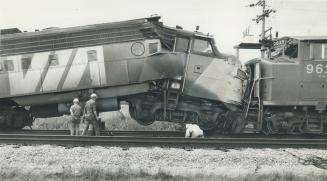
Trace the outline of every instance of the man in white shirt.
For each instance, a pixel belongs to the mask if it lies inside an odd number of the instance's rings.
[[[195,124],[186,124],[186,129],[185,138],[203,138],[204,136],[203,132],[199,126]]]
[[[80,105],[79,106],[79,102],[78,98],[76,98],[73,100],[73,104],[70,108],[71,119],[70,122],[70,132],[73,137],[75,135],[78,136],[80,122],[82,113],[82,109]]]

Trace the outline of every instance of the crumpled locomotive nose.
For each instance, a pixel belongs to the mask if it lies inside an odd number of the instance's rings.
[[[14,117],[7,116],[5,121],[13,125],[19,123],[24,126],[29,124],[18,118],[28,115],[30,120],[34,117],[42,118],[59,116],[64,114],[68,114],[74,98],[78,98],[82,107],[92,94],[97,103],[96,108],[99,112],[120,110],[120,101],[128,102],[130,115],[139,123],[146,126],[158,121],[165,121],[184,124],[189,123],[195,123],[199,125],[191,126],[190,135],[199,137],[204,135],[202,130],[216,129],[226,125],[223,129],[233,130],[235,121],[226,117],[228,111],[235,113],[236,117],[240,115],[238,111],[242,101],[242,86],[245,79],[235,57],[219,52],[212,35],[205,33],[166,26],[160,21],[160,16],[117,22],[64,28],[51,28],[33,32],[20,32],[16,30],[10,30],[2,31],[0,50],[1,57],[0,64],[0,100],[8,100],[24,108]],[[0,121],[4,123],[4,114],[0,113]],[[11,115],[16,112],[12,111],[7,115]]]

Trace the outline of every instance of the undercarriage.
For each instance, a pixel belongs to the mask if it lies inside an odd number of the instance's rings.
[[[156,121],[164,121],[185,124],[189,123],[199,125],[202,130],[209,131],[215,131],[226,134],[248,132],[262,132],[266,134],[277,134],[282,133],[293,134],[314,133],[321,134],[327,132],[327,115],[326,111],[317,111],[315,107],[303,106],[264,106],[261,108],[262,112],[262,120],[258,119],[259,112],[258,105],[254,102],[248,106],[232,105],[217,101],[187,96],[182,94],[179,88],[175,89],[170,88],[173,80],[166,80],[162,81],[153,82],[150,87],[150,91],[143,93],[130,95],[117,98],[121,101],[127,101],[129,104],[129,111],[132,118],[142,125],[149,125]],[[18,105],[14,102],[9,100],[0,100],[0,129],[20,129],[26,126],[31,126],[35,115],[31,113],[32,109],[27,110],[23,107]],[[57,104],[54,108],[43,105],[42,108],[50,113],[50,108],[57,112]],[[245,107],[250,108],[245,115]],[[107,102],[112,99],[105,99],[101,101]],[[117,110],[119,103],[113,107]]]
[[[212,102],[207,100],[190,98],[188,97],[180,96],[177,105],[171,105],[165,101],[165,96],[163,93],[155,92],[149,94],[135,95],[128,99],[130,115],[139,123],[143,125],[149,125],[156,121],[165,121],[184,124],[190,123],[199,125],[204,131],[215,131],[228,134],[232,133],[251,132],[261,132],[267,134],[308,134],[312,133],[319,134],[326,133],[327,129],[327,116],[326,112],[320,112],[308,107],[298,107],[295,110],[295,106],[287,107],[278,106],[272,107],[264,107],[263,118],[260,129],[258,126],[258,114],[257,110],[249,111],[247,118],[245,119],[241,108],[235,109],[231,109],[221,103]]]
[[[245,130],[250,131],[261,132],[268,135],[273,134],[322,134],[327,132],[327,113],[318,111],[313,108],[315,107],[301,106],[268,106],[263,108],[263,118],[260,124],[262,128],[258,128],[258,110],[250,111],[246,120]]]
[[[0,104],[0,129],[8,129],[6,130],[15,129],[20,129],[26,126],[31,126],[34,120],[29,112],[23,107],[17,105],[11,102],[0,102],[3,104]]]
[[[279,133],[285,133],[292,134],[301,133],[299,134],[308,133],[326,133],[327,129],[327,116],[326,112],[324,113],[320,113],[313,109],[306,107],[302,107],[302,110],[296,110],[284,109],[282,112],[280,107],[278,110],[271,110],[267,109],[265,114],[264,121],[264,127],[266,132],[270,134]]]
[[[151,124],[155,121],[165,121],[184,124],[190,123],[199,125],[203,130],[210,131],[218,131],[226,133],[237,133],[241,132],[244,126],[244,122],[241,118],[241,112],[229,110],[224,104],[216,104],[209,101],[208,100],[194,99],[189,98],[180,96],[177,105],[172,105],[164,101],[164,95],[159,93],[152,93],[154,94],[140,95],[134,96],[126,101],[130,102],[129,103],[129,107],[130,115],[139,123],[143,125],[147,125]]]

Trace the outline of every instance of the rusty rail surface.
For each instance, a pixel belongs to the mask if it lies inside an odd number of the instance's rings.
[[[299,139],[277,138],[212,138],[204,138],[192,139],[180,137],[145,137],[139,136],[135,137],[127,136],[77,136],[55,135],[33,135],[11,134],[0,134],[0,144],[17,144],[32,145],[47,144],[67,146],[91,146],[95,145],[104,146],[138,147],[164,147],[187,148],[211,148],[215,149],[226,148],[244,147],[277,148],[293,147],[308,148],[320,148],[327,149],[327,138],[315,139]]]

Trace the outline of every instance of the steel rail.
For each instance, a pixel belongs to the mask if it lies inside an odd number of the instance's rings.
[[[179,137],[140,137],[118,136],[74,136],[52,135],[31,135],[9,134],[0,134],[0,144],[21,144],[32,145],[47,144],[67,146],[95,146],[93,145],[105,146],[138,147],[166,147],[189,148],[212,148],[216,149],[223,148],[247,147],[282,148],[288,147],[315,148],[327,148],[327,139],[297,139],[275,138],[205,138],[191,139]]]
[[[102,136],[142,136],[161,137],[184,137],[185,133],[181,131],[137,131],[139,130],[132,131],[116,130],[112,131],[106,130],[104,130],[100,132],[101,137]],[[71,131],[67,130],[2,130],[1,129],[0,134],[23,134],[42,135],[69,135]],[[92,135],[92,131],[88,131],[87,135]],[[83,133],[82,132],[81,130],[79,134]]]
[[[280,134],[266,135],[258,133],[249,133],[231,134],[213,133],[204,134],[206,138],[278,138],[301,139],[327,139],[327,134]],[[112,131],[108,130],[104,130],[100,132],[100,136],[122,136],[153,137],[184,137],[185,132],[181,131],[154,131],[136,130],[132,131],[118,130],[114,130]],[[0,134],[21,134],[42,135],[68,135],[70,134],[69,130],[31,130],[25,129],[23,130],[0,130]],[[92,131],[88,131],[87,135],[92,135]],[[81,135],[81,130],[80,133]]]

